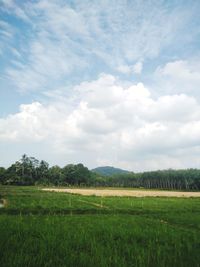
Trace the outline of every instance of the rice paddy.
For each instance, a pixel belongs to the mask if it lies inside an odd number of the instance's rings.
[[[196,267],[200,266],[200,198],[150,197],[141,197],[93,196],[77,195],[64,192],[48,192],[36,187],[28,187],[0,186],[0,197],[7,204],[0,209],[0,267],[34,267],[55,266],[62,267],[67,266],[103,267],[111,266],[115,267],[132,266],[157,266],[161,267],[172,266],[192,266]]]

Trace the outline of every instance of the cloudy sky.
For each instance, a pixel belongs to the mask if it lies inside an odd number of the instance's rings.
[[[174,168],[200,167],[200,0],[98,0],[0,0],[0,165],[6,167],[20,158],[23,153],[48,161],[52,165],[56,164],[63,166],[69,163],[81,162],[90,168],[105,165],[115,166],[135,171]]]

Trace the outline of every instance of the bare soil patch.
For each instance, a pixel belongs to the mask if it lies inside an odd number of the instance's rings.
[[[63,189],[57,188],[45,188],[41,190],[47,191],[58,192],[63,192],[88,196],[92,195],[99,196],[117,196],[124,197],[122,196],[133,197],[200,197],[200,192],[187,192],[173,191],[143,190],[133,190],[127,189],[129,190],[123,189],[75,189],[67,188]]]
[[[4,199],[0,199],[0,208],[2,208],[6,206],[7,205],[7,201]]]

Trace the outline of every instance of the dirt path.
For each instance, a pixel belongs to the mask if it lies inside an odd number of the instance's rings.
[[[169,191],[147,190],[136,190],[116,189],[71,189],[67,188],[65,189],[53,188],[44,188],[46,189],[41,189],[45,191],[62,192],[77,194],[88,196],[92,195],[99,196],[119,196],[146,197],[159,197],[157,196],[164,197],[200,197],[200,192],[189,192]]]
[[[100,208],[104,208],[109,209],[109,207],[105,206],[105,205],[93,202],[81,200],[77,200],[84,203],[93,205]]]

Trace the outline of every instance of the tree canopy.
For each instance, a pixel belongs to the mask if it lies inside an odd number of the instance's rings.
[[[66,164],[63,168],[56,166],[49,167],[49,164],[43,160],[40,161],[33,157],[29,157],[25,154],[8,168],[0,167],[0,184],[11,185],[35,185],[39,184],[48,185],[79,186],[101,186],[124,187],[133,187],[137,188],[141,187],[146,188],[168,189],[173,190],[200,190],[200,170],[196,169],[174,170],[170,169],[137,173],[131,172],[121,172],[105,176],[98,172],[91,171],[81,163],[77,164]]]

